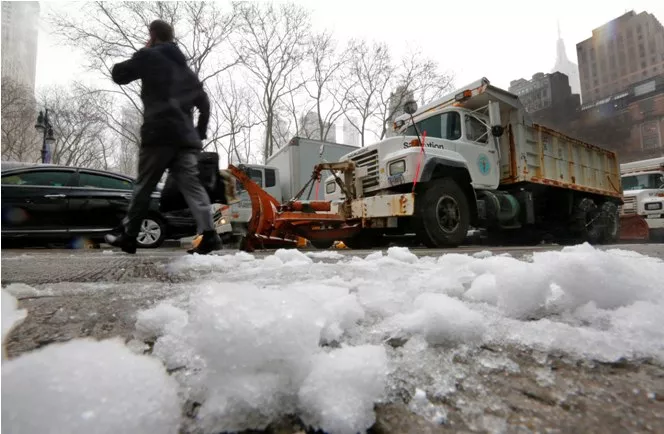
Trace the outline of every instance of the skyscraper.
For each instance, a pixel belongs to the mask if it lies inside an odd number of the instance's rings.
[[[636,83],[664,74],[664,27],[652,14],[645,12],[636,14],[633,10],[592,31],[592,37],[577,44],[582,97],[584,104],[599,101],[628,89]]]
[[[581,94],[581,89],[579,75],[579,69],[576,63],[570,61],[567,56],[564,40],[562,38],[560,29],[560,25],[558,22],[558,30],[557,51],[555,64],[551,72],[559,72],[566,75],[569,79],[569,85],[570,85],[572,94]]]
[[[40,9],[39,2],[2,1],[2,40],[2,55],[1,72],[3,77],[7,77],[25,86],[34,94],[35,84],[38,41],[38,28]]]
[[[301,137],[310,138],[318,140],[321,140],[321,131],[317,113],[313,111],[310,111],[300,119],[300,130],[297,134]],[[325,141],[332,142],[336,142],[336,125],[328,123],[324,123],[323,128],[324,128],[323,135],[325,135]]]

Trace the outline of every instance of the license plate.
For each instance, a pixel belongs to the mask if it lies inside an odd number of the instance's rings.
[[[404,183],[404,178],[402,174],[398,174],[400,175],[389,176],[388,179],[388,183],[392,186],[402,184]]]

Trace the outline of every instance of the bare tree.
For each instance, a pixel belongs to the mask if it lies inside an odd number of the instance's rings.
[[[112,130],[117,143],[115,155],[115,170],[129,176],[137,176],[137,171],[140,130],[142,121],[140,113],[130,104],[126,104],[122,107],[119,119],[107,119],[107,124],[112,125],[119,123],[120,127]],[[112,116],[112,114],[107,114],[107,116]]]
[[[2,160],[14,160],[26,162],[33,162],[38,161],[40,154],[40,142],[35,128],[36,116],[36,105],[29,89],[21,85],[8,77],[3,76],[1,86],[1,136]]]
[[[395,118],[404,113],[402,108],[407,99],[413,99],[418,100],[423,104],[442,95],[446,91],[450,90],[453,76],[439,72],[437,63],[423,56],[418,50],[403,57],[400,64],[396,67],[388,83],[388,87],[379,95],[380,103],[376,115],[381,127],[380,139],[384,139]]]
[[[239,87],[235,81],[229,75],[228,79],[223,85],[217,76],[214,80],[215,84],[211,89],[211,93],[216,97],[212,99],[213,103],[211,116],[215,119],[214,126],[206,146],[212,145],[218,153],[221,146],[226,154],[229,162],[246,162],[248,153],[251,154],[251,149],[244,149],[244,147],[251,147],[251,143],[245,140],[244,131],[249,130],[261,124],[259,117],[255,110],[256,102],[253,93],[245,87]],[[228,139],[228,145],[225,144],[225,139]]]
[[[309,58],[313,71],[313,78],[305,87],[308,95],[315,103],[318,127],[315,132],[319,134],[316,139],[327,140],[330,130],[335,127],[336,123],[346,110],[347,101],[343,96],[343,89],[341,82],[343,69],[348,63],[348,50],[338,54],[334,39],[330,33],[325,32],[312,36],[310,43]]]
[[[51,114],[50,121],[53,126],[54,134],[56,140],[51,153],[52,163],[62,165],[105,169],[109,169],[110,153],[109,144],[105,139],[106,127],[104,114],[91,110],[90,96],[76,94],[70,88],[52,87],[43,91],[40,98],[42,105],[49,108]]]
[[[359,132],[362,146],[364,146],[370,120],[380,112],[381,96],[387,91],[394,68],[386,44],[382,43],[374,43],[371,47],[364,41],[354,41],[350,42],[347,51],[350,61],[349,68],[342,80],[342,98],[337,97],[338,102],[346,101],[348,108],[344,113],[349,123]],[[352,114],[357,115],[358,119],[353,119]]]
[[[272,154],[275,146],[275,118],[279,104],[283,97],[294,90],[287,82],[302,64],[306,51],[306,42],[310,25],[309,14],[301,7],[293,4],[243,3],[240,7],[242,30],[239,41],[235,46],[236,51],[249,72],[255,79],[260,87],[257,91],[265,123],[265,136],[263,150],[264,159]]]
[[[109,78],[108,86],[93,91],[123,96],[141,114],[143,108],[140,99],[140,84],[135,82],[127,86],[115,87],[110,80],[111,69],[114,63],[128,58],[145,45],[148,37],[147,26],[155,19],[163,19],[174,26],[177,43],[187,58],[189,64],[203,82],[215,77],[238,63],[240,58],[224,56],[233,51],[224,49],[225,44],[230,44],[231,34],[235,31],[237,18],[235,5],[226,13],[221,10],[218,2],[98,2],[82,3],[81,14],[53,13],[48,17],[56,32],[65,43],[84,51],[89,61],[88,68]],[[131,131],[121,131],[120,113],[109,114],[107,118],[110,122],[109,126],[126,139],[135,133]],[[120,101],[118,106],[124,106],[124,102]]]

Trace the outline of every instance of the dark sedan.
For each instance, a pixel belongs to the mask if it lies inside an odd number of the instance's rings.
[[[83,237],[99,241],[103,239],[103,235],[118,227],[126,213],[132,196],[134,179],[116,173],[75,167],[2,162],[2,241],[22,238],[45,239],[79,239]],[[155,192],[148,216],[143,223],[138,239],[139,246],[145,248],[159,247],[166,238],[178,238],[194,235],[196,231],[194,220],[185,214],[171,213],[167,216],[159,212],[159,193]]]

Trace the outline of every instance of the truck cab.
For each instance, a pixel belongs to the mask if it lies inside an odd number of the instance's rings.
[[[664,238],[664,157],[622,164],[621,168],[624,205],[620,209],[622,216],[639,215],[645,218],[653,238]]]
[[[365,196],[371,196],[382,190],[397,189],[401,186],[411,185],[424,170],[425,163],[431,163],[433,157],[454,167],[466,169],[470,176],[471,185],[476,189],[495,189],[499,184],[500,173],[499,152],[495,142],[491,136],[488,116],[471,110],[453,107],[415,123],[419,131],[425,137],[424,150],[421,149],[415,129],[411,125],[399,135],[366,147],[345,156],[341,161],[352,160],[361,168],[367,168],[367,176],[362,181],[362,188]],[[326,179],[326,199],[339,199],[342,192],[336,187],[333,176]],[[427,156],[426,162],[422,154]]]
[[[242,170],[257,184],[264,190],[280,202],[283,200],[281,188],[279,184],[279,170],[275,167],[263,165],[251,164],[242,164],[237,167]],[[248,224],[252,216],[252,210],[251,199],[241,183],[236,181],[236,195],[239,201],[231,205],[230,210],[230,222],[233,229],[233,233],[239,234],[245,232]]]

